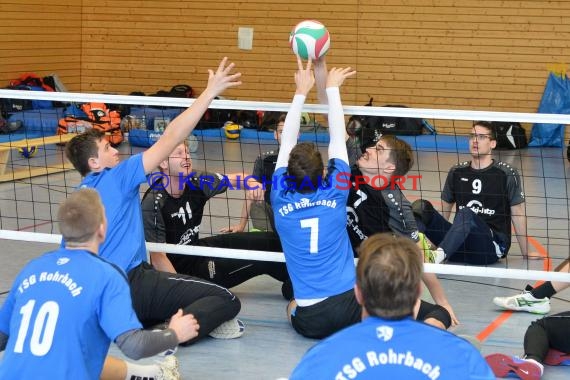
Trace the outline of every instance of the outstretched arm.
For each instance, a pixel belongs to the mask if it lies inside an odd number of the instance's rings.
[[[163,135],[156,143],[143,153],[143,163],[144,169],[147,174],[159,166],[160,163],[165,160],[178,144],[182,142],[193,130],[200,120],[202,116],[208,108],[212,100],[226,89],[240,85],[241,81],[238,80],[242,73],[230,74],[234,67],[234,63],[227,64],[227,57],[224,57],[216,71],[209,70],[209,77],[207,87],[188,109],[174,119],[167,127]]]
[[[300,128],[301,111],[308,93],[315,84],[314,72],[311,70],[312,62],[310,58],[305,69],[301,60],[298,56],[297,58],[298,64],[298,70],[295,74],[296,91],[291,105],[286,117],[283,132],[281,136],[281,144],[276,165],[276,169],[287,166],[290,152],[296,144]]]
[[[340,159],[348,164],[349,163],[345,139],[346,135],[343,109],[341,101],[339,88],[345,79],[357,73],[349,67],[347,68],[334,68],[330,70],[327,79],[327,87],[326,91],[329,104],[329,111],[328,115],[330,140],[328,151],[329,159],[336,158]]]

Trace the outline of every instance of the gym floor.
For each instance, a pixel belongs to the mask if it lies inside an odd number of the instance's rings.
[[[245,334],[239,339],[225,341],[208,338],[190,347],[179,348],[177,353],[183,378],[234,379],[276,379],[288,376],[305,351],[316,343],[295,333],[288,323],[285,312],[286,302],[281,296],[280,284],[269,277],[260,276],[232,289],[242,301],[242,309],[239,316],[247,325]],[[561,148],[530,148],[522,151],[496,152],[496,157],[519,168],[522,172],[527,201],[528,226],[533,250],[549,254],[553,267],[569,256],[568,187],[569,168]],[[527,282],[522,280],[482,277],[441,275],[440,278],[461,324],[452,330],[455,334],[477,337],[481,342],[482,355],[498,352],[509,354],[522,354],[523,335],[528,325],[540,316],[524,313],[514,313],[499,311],[492,303],[493,296],[505,296],[518,293]],[[36,232],[57,233],[57,226],[52,224],[58,204],[80,180],[77,173],[71,171],[22,181],[0,183],[0,229]],[[207,141],[200,144],[198,151],[192,154],[196,170],[217,171],[223,173],[250,171],[257,154],[277,147],[266,141]],[[416,163],[412,173],[421,175],[421,191],[405,191],[411,201],[420,197],[438,201],[440,189],[450,166],[469,157],[464,153],[448,153],[425,150],[417,152]],[[15,276],[27,261],[56,246],[51,244],[3,240],[0,252],[0,289],[2,302]],[[237,190],[215,197],[206,208],[201,230],[204,237],[230,224],[236,224],[241,208],[243,192]],[[509,258],[493,266],[499,268],[544,269],[546,260],[527,261],[520,257],[518,246],[514,241]],[[552,313],[570,310],[570,291],[564,291],[552,300]],[[570,367],[546,367],[543,379],[567,379],[570,374]],[[58,148],[52,148],[47,161],[58,160],[61,155]],[[40,152],[28,162],[36,166],[43,159]],[[123,143],[120,152],[141,151]],[[118,349],[113,345],[109,353],[122,357]],[[326,147],[322,146],[323,153],[326,158]],[[20,163],[24,160],[13,157]],[[152,358],[141,361],[149,362]]]

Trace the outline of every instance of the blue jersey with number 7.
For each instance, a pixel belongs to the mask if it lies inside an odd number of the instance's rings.
[[[353,253],[346,229],[346,207],[349,190],[350,170],[347,163],[339,159],[330,159],[326,177],[316,191],[304,194],[292,189],[288,189],[283,179],[287,169],[283,167],[277,169],[274,175],[276,184],[271,191],[271,202],[275,217],[275,225],[282,243],[287,266],[292,282],[296,299],[318,299],[340,294],[353,288],[355,281],[355,271]]]

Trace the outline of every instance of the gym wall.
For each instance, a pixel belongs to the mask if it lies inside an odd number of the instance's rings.
[[[84,1],[74,0],[0,0],[0,85],[23,72],[57,73],[69,90],[126,94],[136,90],[151,93],[182,82],[192,85],[198,94],[205,88],[207,68],[214,68],[224,55],[229,56],[243,74],[244,85],[225,94],[230,99],[274,101],[289,101],[294,88],[293,77],[296,63],[288,44],[289,31],[299,21],[310,17],[326,24],[332,34],[332,47],[327,58],[329,66],[353,66],[359,74],[343,88],[343,100],[346,105],[363,105],[373,96],[375,105],[402,104],[413,107],[536,112],[549,70],[566,71],[570,58],[570,23],[570,1],[448,0],[308,0],[270,1],[122,0]],[[238,27],[253,27],[253,50],[238,49]]]

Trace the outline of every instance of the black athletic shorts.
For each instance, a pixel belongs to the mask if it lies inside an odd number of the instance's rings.
[[[307,307],[297,306],[291,313],[291,321],[294,328],[299,334],[309,338],[322,339],[346,327],[357,323],[361,321],[361,306],[357,303],[353,288],[338,295],[332,296],[316,304]]]

